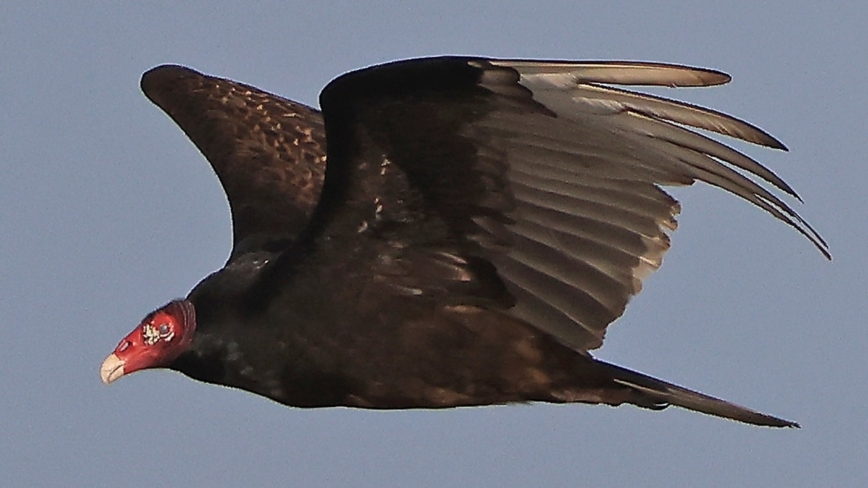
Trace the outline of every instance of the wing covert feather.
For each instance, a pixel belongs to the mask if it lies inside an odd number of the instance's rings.
[[[209,161],[228,197],[233,219],[234,243],[233,256],[258,247],[267,242],[295,236],[305,227],[319,196],[325,165],[325,134],[321,115],[317,110],[238,82],[206,75],[185,67],[164,64],[146,72],[141,79],[141,87],[146,96],[174,120]]]

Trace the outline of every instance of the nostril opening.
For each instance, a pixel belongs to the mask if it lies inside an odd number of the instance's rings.
[[[122,352],[131,346],[131,342],[127,340],[125,340],[121,342],[117,348],[117,352]]]

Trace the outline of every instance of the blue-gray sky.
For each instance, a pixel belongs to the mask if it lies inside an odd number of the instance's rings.
[[[3,2],[0,9],[0,327],[0,474],[8,486],[832,486],[868,485],[868,383],[866,313],[868,166],[865,147],[868,67],[868,6],[863,2],[741,1],[723,2],[580,2],[572,1],[438,2],[435,7],[383,2],[211,2],[205,7],[184,7],[175,2]],[[534,405],[435,411],[375,412],[346,409],[298,411],[246,393],[202,384],[166,371],[138,373],[106,388],[96,374],[101,361],[147,312],[188,290],[226,260],[231,244],[229,212],[223,192],[204,159],[174,124],[139,93],[139,74],[158,64],[172,62],[243,81],[316,106],[319,89],[342,72],[387,60],[444,53],[537,58],[654,60],[718,68],[735,76],[731,85],[712,89],[663,90],[663,94],[707,105],[756,123],[788,143],[790,153],[738,146],[769,165],[796,188],[807,203],[796,208],[826,236],[836,260],[829,264],[799,234],[731,195],[699,186],[673,190],[685,206],[671,252],[620,321],[611,327],[601,358],[802,423],[802,430],[762,429],[674,409],[656,413],[633,408]]]

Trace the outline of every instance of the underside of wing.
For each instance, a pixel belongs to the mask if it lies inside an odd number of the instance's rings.
[[[233,256],[259,247],[267,242],[293,237],[304,228],[319,197],[325,165],[325,135],[321,113],[313,109],[244,84],[203,74],[182,66],[165,65],[154,68],[143,75],[140,85],[147,97],[167,113],[182,129],[210,162],[228,197],[233,219],[234,243]]]
[[[363,235],[392,244],[391,263],[401,263],[401,250],[413,246],[415,255],[402,264],[401,289],[415,295],[449,288],[449,280],[470,294],[479,292],[469,282],[491,280],[478,260],[488,261],[513,299],[505,300],[510,314],[548,332],[579,351],[600,347],[607,325],[622,314],[629,299],[640,291],[643,278],[659,267],[680,207],[660,186],[687,185],[699,180],[745,199],[796,229],[828,257],[826,243],[773,189],[799,198],[783,180],[749,156],[689,128],[694,127],[782,150],[783,144],[753,125],[709,109],[605,86],[609,84],[679,86],[705,86],[725,83],[730,77],[712,70],[647,63],[587,63],[490,60],[467,58],[432,58],[384,65],[344,75],[325,88],[321,99],[332,149],[323,199],[339,195],[350,204],[338,210],[325,206],[321,218],[334,220],[325,233]],[[424,273],[433,263],[452,270],[448,273]],[[433,248],[426,259],[420,250]]]

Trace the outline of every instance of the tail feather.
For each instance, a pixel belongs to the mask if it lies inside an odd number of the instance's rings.
[[[614,378],[615,382],[630,388],[641,396],[634,403],[638,406],[655,409],[664,408],[668,405],[675,405],[690,410],[747,423],[762,426],[800,428],[798,423],[771,416],[757,411],[691,390],[633,371],[601,361],[596,362],[605,367]]]

